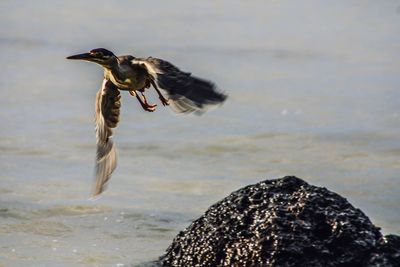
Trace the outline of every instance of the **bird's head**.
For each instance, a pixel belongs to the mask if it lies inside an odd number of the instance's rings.
[[[92,50],[88,53],[79,54],[67,57],[67,59],[79,60],[83,60],[96,63],[101,65],[105,67],[109,66],[114,62],[115,62],[117,58],[116,57],[112,52],[106,49],[102,48],[97,48]]]

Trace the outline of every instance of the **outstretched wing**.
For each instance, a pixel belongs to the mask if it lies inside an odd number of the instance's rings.
[[[120,109],[121,104],[120,101],[120,93],[116,86],[111,81],[104,79],[101,87],[96,96],[96,110],[95,121],[96,127],[97,149],[95,172],[95,181],[94,183],[92,197],[96,197],[104,191],[107,183],[110,178],[112,173],[116,167],[117,161],[117,154],[115,146],[112,140],[112,128],[116,127],[119,121]]]
[[[131,64],[138,64],[145,68],[153,80],[159,88],[167,92],[170,101],[175,111],[181,113],[191,113],[202,114],[208,107],[223,103],[227,97],[224,93],[217,91],[216,86],[211,82],[191,75],[191,73],[183,72],[175,66],[168,62],[160,59],[150,57],[146,59],[133,59]]]

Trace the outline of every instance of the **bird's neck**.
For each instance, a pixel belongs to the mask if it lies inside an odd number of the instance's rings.
[[[118,70],[119,66],[118,59],[115,57],[113,57],[113,58],[109,60],[109,61],[102,64],[101,65],[106,69],[111,70],[109,71]]]
[[[118,60],[114,60],[116,61],[111,62],[105,66],[106,65],[103,65],[104,69],[104,78],[112,81],[114,85],[115,85],[120,89],[124,89],[128,86],[125,82],[124,71],[120,64],[119,64]]]

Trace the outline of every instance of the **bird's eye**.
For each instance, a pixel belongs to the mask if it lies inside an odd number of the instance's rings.
[[[103,55],[104,54],[100,51],[90,51],[89,53],[93,56],[98,56],[102,57]]]

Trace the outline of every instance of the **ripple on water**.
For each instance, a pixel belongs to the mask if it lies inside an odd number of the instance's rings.
[[[85,205],[59,205],[45,208],[39,207],[28,207],[24,206],[12,207],[0,207],[0,218],[10,218],[24,220],[29,220],[39,218],[59,216],[78,216],[96,214],[103,213],[109,211],[110,209],[109,207],[96,205],[97,206]]]
[[[90,255],[84,255],[79,261],[79,263],[87,265],[90,265],[95,264],[93,265],[102,264],[106,264],[111,262],[109,261],[118,261],[122,258],[121,257],[108,255],[105,255],[102,253],[91,252]]]
[[[5,234],[20,232],[39,235],[52,236],[63,236],[67,234],[72,232],[71,228],[60,222],[49,221],[39,220],[35,220],[37,221],[23,222],[24,223],[4,224],[0,229],[0,233]]]
[[[38,209],[33,212],[35,215],[40,216],[50,217],[57,216],[75,216],[84,215],[97,214],[106,212],[110,210],[110,208],[106,206],[102,206],[96,205],[97,206],[83,205],[61,205],[57,206],[53,206],[45,209]]]

